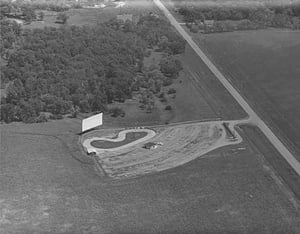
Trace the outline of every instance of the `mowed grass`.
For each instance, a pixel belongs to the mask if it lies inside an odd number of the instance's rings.
[[[199,99],[189,95],[193,93],[186,90],[185,94],[188,101],[195,104],[198,104],[199,111],[202,111],[202,113],[209,113],[205,108],[199,108],[204,101],[208,104],[215,117],[215,118],[228,119],[241,119],[246,117],[247,115],[226,89],[222,85],[194,51],[187,44],[185,53],[182,55],[181,60],[183,64],[187,85],[191,87],[189,88],[197,92]],[[186,104],[187,108],[189,106],[187,102]],[[195,109],[198,105],[194,105]]]
[[[91,145],[97,148],[105,149],[109,149],[119,147],[125,145],[142,138],[146,136],[147,134],[147,132],[127,132],[125,138],[123,141],[114,142],[105,140],[96,140],[91,142]]]
[[[138,98],[134,97],[133,99],[127,99],[124,103],[120,103],[116,102],[108,105],[108,108],[112,108],[117,107],[122,108],[126,113],[124,117],[112,117],[108,114],[105,114],[103,118],[103,123],[104,127],[130,127],[163,124],[170,118],[168,112],[164,111],[164,107],[158,103],[154,108],[151,113],[147,113],[139,108],[140,104]]]
[[[295,156],[299,159],[300,145],[300,79],[300,68],[299,64],[300,58],[300,31],[276,30],[260,30],[258,31],[251,31],[204,35],[198,34],[194,36],[202,48],[206,50],[211,58],[226,75],[234,85],[243,94],[258,113],[291,148],[295,152]]]
[[[285,188],[275,183],[274,176],[264,163],[261,157],[263,153],[249,146],[247,142],[233,148],[229,147],[215,151],[186,165],[163,172],[135,179],[116,181],[111,181],[98,176],[91,165],[80,163],[71,156],[79,151],[76,133],[78,125],[71,120],[40,124],[26,125],[14,124],[1,126],[1,151],[0,175],[1,218],[0,233],[146,233],[292,233],[300,233],[299,213],[291,202],[292,198],[285,193]],[[246,147],[245,151],[237,151],[237,147]],[[35,134],[47,134],[59,137],[36,135]]]

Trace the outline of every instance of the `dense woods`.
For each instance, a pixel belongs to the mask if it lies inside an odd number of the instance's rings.
[[[166,21],[155,17],[143,16],[136,25],[128,21],[124,24],[114,21],[92,27],[63,26],[59,28],[47,28],[22,31],[13,23],[2,22],[11,36],[12,40],[5,34],[1,35],[1,40],[7,42],[0,55],[6,58],[8,64],[1,68],[1,83],[8,84],[6,97],[1,99],[1,120],[7,122],[15,121],[34,122],[47,121],[46,114],[50,114],[50,118],[59,119],[66,114],[75,117],[78,112],[89,112],[106,111],[108,103],[116,101],[122,102],[127,99],[132,97],[133,92],[143,88],[148,97],[155,93],[159,92],[162,85],[168,85],[172,83],[172,79],[176,77],[180,69],[180,63],[173,56],[184,50],[184,43]],[[143,59],[146,54],[147,47],[153,47],[168,54],[168,59],[162,61],[160,67],[147,70],[143,69]],[[3,54],[8,49],[10,53]],[[15,49],[11,50],[13,44]],[[156,27],[159,23],[160,27]]]
[[[13,21],[4,20],[0,20],[0,29],[1,27],[0,34],[0,53],[2,58],[4,59],[8,57],[9,50],[13,48],[14,45],[20,36],[21,34],[21,26],[17,23]]]

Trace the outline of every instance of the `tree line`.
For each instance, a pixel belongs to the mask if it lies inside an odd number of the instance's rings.
[[[184,43],[167,22],[163,20],[159,21],[166,30],[162,32],[161,28],[154,29],[158,19],[146,16],[141,18],[139,23],[129,27],[136,27],[136,30],[127,30],[126,26],[117,28],[111,22],[95,26],[63,26],[59,28],[46,27],[42,29],[25,30],[20,33],[16,29],[17,47],[7,56],[7,65],[1,69],[1,83],[8,84],[6,97],[1,99],[1,121],[9,122],[13,121],[34,122],[46,121],[45,113],[50,113],[51,118],[60,118],[67,114],[74,116],[79,112],[95,112],[107,110],[107,104],[117,101],[122,102],[132,97],[134,91],[138,91],[141,87],[146,86],[155,93],[166,79],[173,79],[178,72],[179,62],[172,56],[184,50]],[[155,75],[145,75],[143,68],[143,60],[148,46],[155,46],[168,54],[169,58],[162,61],[160,66]],[[142,74],[143,80],[138,79],[138,74]]]
[[[194,23],[197,21],[211,20],[220,21],[245,21],[253,23],[252,25],[248,23],[249,27],[253,27],[253,24],[260,28],[267,27],[280,27],[296,29],[300,29],[300,4],[280,5],[265,5],[253,7],[233,7],[203,6],[195,5],[191,4],[187,5],[183,4],[178,8],[178,12],[184,17],[184,21],[188,23]]]

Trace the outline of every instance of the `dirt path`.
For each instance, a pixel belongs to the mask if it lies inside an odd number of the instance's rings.
[[[280,153],[294,170],[295,170],[298,175],[300,175],[300,164],[299,162],[279,139],[265,123],[256,113],[247,102],[241,95],[230,83],[213,63],[209,59],[199,47],[192,39],[191,37],[182,27],[172,15],[166,7],[162,4],[160,0],[153,0],[159,9],[162,10],[170,22],[182,36],[197,54],[208,67],[212,72],[235,99],[242,107],[250,117],[250,121],[249,122],[255,125],[260,128],[260,129],[268,139],[273,145]]]

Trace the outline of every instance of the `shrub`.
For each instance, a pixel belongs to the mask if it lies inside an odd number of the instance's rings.
[[[166,97],[164,97],[159,100],[162,102],[167,102],[167,101]]]
[[[173,94],[177,92],[176,91],[174,88],[170,88],[167,93],[169,94]]]
[[[198,33],[199,29],[200,28],[196,25],[192,25],[190,28],[190,31],[193,33]]]
[[[35,120],[36,123],[41,123],[49,121],[48,120],[45,114],[46,113],[41,113]]]
[[[63,119],[63,115],[59,114],[51,114],[49,118],[53,120],[56,120]]]
[[[169,105],[168,104],[165,108],[165,110],[172,110],[172,107]]]
[[[153,105],[149,105],[151,104],[147,105],[146,109],[146,113],[152,113],[153,107]]]
[[[163,86],[168,86],[172,84],[173,82],[174,81],[170,78],[167,78],[163,80]]]
[[[112,117],[116,117],[120,116],[123,117],[125,116],[125,112],[122,108],[116,107],[109,110],[109,113],[110,111]]]
[[[164,92],[163,92],[159,94],[158,98],[164,98]]]

